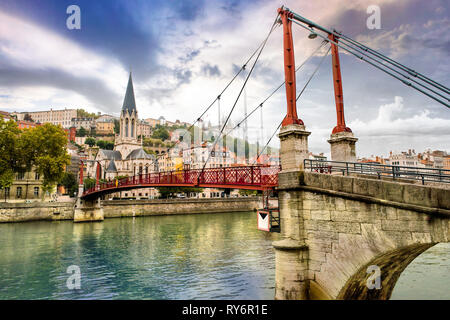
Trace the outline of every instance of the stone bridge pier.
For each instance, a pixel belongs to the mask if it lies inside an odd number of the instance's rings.
[[[83,192],[83,186],[84,185],[80,184],[76,203],[74,209],[74,222],[83,222],[104,221],[104,213],[100,197],[96,199],[88,200],[82,200],[80,197]]]
[[[393,289],[402,271],[420,254],[437,243],[450,241],[450,189],[384,180],[380,180],[362,176],[344,176],[306,172],[301,169],[301,162],[294,162],[292,155],[297,149],[284,147],[285,136],[280,131],[282,170],[279,175],[279,185],[278,189],[282,239],[273,243],[276,254],[276,299],[389,299]],[[374,267],[380,271],[380,288],[369,289],[368,281],[374,274]],[[297,144],[303,144],[303,148],[308,148],[304,139],[297,139]],[[286,154],[288,161],[283,161]],[[294,138],[292,129],[290,137]]]

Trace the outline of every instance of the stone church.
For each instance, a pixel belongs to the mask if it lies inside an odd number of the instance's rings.
[[[95,158],[95,163],[99,160],[102,170],[100,177],[103,179],[112,179],[118,176],[130,176],[149,173],[153,171],[156,165],[156,160],[154,156],[146,153],[142,146],[142,140],[139,141],[137,135],[137,126],[139,122],[138,113],[136,107],[132,78],[131,71],[120,116],[120,133],[115,138],[114,150],[108,150],[100,149]],[[96,164],[92,168],[91,176],[95,177]]]

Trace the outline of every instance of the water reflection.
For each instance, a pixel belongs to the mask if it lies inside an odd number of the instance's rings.
[[[402,273],[393,291],[391,298],[392,300],[401,299],[441,300],[450,300],[450,243],[441,243],[429,249],[416,258]]]
[[[255,213],[241,213],[110,219],[101,223],[39,222],[0,225],[0,240],[3,245],[0,251],[0,298],[5,299],[193,299],[273,299],[274,281],[274,254],[271,243],[278,235],[270,235],[256,230]],[[66,270],[69,265],[80,265],[82,275],[81,290],[69,290],[66,286],[67,275]]]
[[[279,236],[256,230],[256,213],[240,213],[108,219],[100,223],[38,222],[10,224],[0,224],[0,299],[274,299],[274,251],[270,243]],[[404,271],[392,295],[392,299],[449,299],[449,282],[447,275],[450,267],[449,254],[450,244],[441,244],[430,249],[419,257]],[[82,276],[80,290],[70,290],[65,286],[69,275],[65,272],[70,265],[79,265]]]

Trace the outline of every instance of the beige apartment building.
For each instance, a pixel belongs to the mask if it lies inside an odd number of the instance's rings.
[[[71,121],[71,126],[76,128],[78,130],[82,128],[86,129],[87,130],[96,129],[96,122],[94,118],[72,118]]]
[[[97,121],[96,124],[96,133],[99,135],[105,135],[114,134],[114,122],[108,121]]]
[[[29,114],[34,121],[34,122],[45,123],[51,123],[56,125],[60,125],[64,128],[68,128],[71,127],[71,122],[72,118],[77,118],[77,109],[71,109],[55,110],[51,109],[48,111],[22,112],[17,112],[11,113],[17,116],[17,120],[24,120],[25,114]]]
[[[152,133],[152,126],[146,122],[141,120],[139,120],[137,128],[137,135],[138,137],[142,135],[142,136],[146,138],[151,137]]]

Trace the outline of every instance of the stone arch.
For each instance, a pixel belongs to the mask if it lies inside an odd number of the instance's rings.
[[[135,125],[135,119],[132,119],[131,122],[131,135],[129,136],[134,137]]]
[[[125,120],[125,137],[128,137],[129,135],[129,120],[127,117]]]
[[[279,187],[278,193],[283,240],[274,242],[276,253],[276,299],[389,299],[397,281],[404,269],[418,256],[429,248],[438,243],[450,241],[450,205],[447,189],[349,177],[304,173],[302,185],[295,189],[290,185],[284,189]],[[366,269],[373,264],[381,268],[381,290],[367,288],[367,279],[371,276]],[[295,181],[294,175],[290,173],[280,173],[279,181]],[[365,196],[363,192],[372,192]]]
[[[386,300],[390,298],[396,283],[404,269],[418,256],[437,243],[431,243],[423,244],[417,243],[390,251],[383,254],[379,255],[363,266],[352,276],[348,280],[337,296],[337,299],[352,300]],[[369,289],[367,285],[367,281],[371,274],[367,272],[368,267],[373,265],[378,266],[381,272],[380,276],[381,284],[381,289]]]

